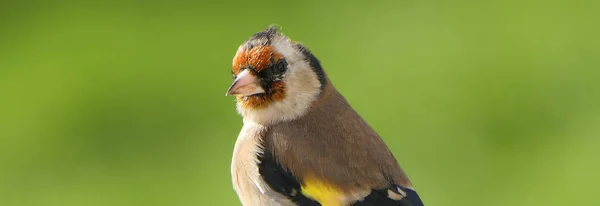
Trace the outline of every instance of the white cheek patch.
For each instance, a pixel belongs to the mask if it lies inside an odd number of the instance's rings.
[[[294,43],[285,36],[279,36],[272,39],[272,44],[284,57],[289,65],[283,79],[286,89],[286,95],[284,99],[280,101],[274,101],[265,108],[260,109],[244,108],[240,102],[237,106],[238,111],[244,118],[244,122],[252,122],[260,124],[272,124],[283,121],[289,121],[298,118],[306,113],[311,104],[315,101],[321,91],[321,84],[316,74],[305,59],[303,54],[294,48]]]

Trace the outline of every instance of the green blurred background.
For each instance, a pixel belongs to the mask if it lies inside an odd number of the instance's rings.
[[[446,1],[442,0],[369,2],[364,1],[125,1],[74,1],[1,1],[0,6],[0,206],[211,205],[240,205],[231,186],[229,168],[232,149],[242,123],[234,108],[234,98],[223,96],[231,81],[231,61],[238,46],[250,36],[273,23],[281,25],[285,34],[307,45],[319,59],[339,90],[386,141],[410,176],[426,205],[595,205],[600,179],[600,54],[598,1]]]

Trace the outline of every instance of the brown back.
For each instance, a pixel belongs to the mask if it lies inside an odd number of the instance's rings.
[[[356,112],[328,80],[328,84],[319,99],[305,116],[293,121],[281,123],[271,126],[263,140],[266,150],[271,151],[285,169],[287,168],[302,181],[302,177],[313,175],[318,178],[345,190],[382,188],[388,186],[392,183],[399,184],[411,188],[410,182],[387,147],[378,135]]]

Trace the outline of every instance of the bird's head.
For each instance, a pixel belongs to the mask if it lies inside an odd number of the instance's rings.
[[[292,41],[281,33],[274,25],[255,34],[240,46],[233,60],[233,66],[232,70],[234,81],[228,90],[226,95],[235,95],[237,99],[237,110],[244,117],[244,121],[249,121],[261,124],[269,124],[296,119],[304,114],[319,96],[327,84],[326,76],[319,62],[305,46]]]

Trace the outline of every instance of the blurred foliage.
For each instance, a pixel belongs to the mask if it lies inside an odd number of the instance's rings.
[[[0,6],[0,206],[207,205],[239,205],[230,181],[229,165],[234,142],[241,127],[241,119],[235,112],[233,98],[223,96],[231,81],[231,60],[238,46],[248,37],[274,23],[281,25],[285,34],[307,45],[321,61],[336,86],[386,141],[410,176],[426,205],[593,205],[600,178],[600,62],[599,1],[468,1],[296,1],[124,1],[1,1]]]

